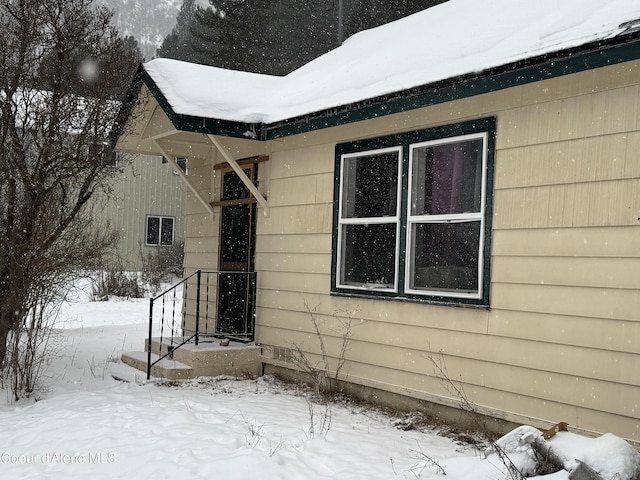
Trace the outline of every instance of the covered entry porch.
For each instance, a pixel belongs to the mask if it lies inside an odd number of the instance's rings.
[[[252,139],[232,139],[205,132],[199,124],[172,121],[146,86],[142,85],[125,130],[115,148],[124,154],[147,154],[161,156],[174,166],[174,174],[179,175],[188,187],[184,273],[186,277],[176,285],[150,300],[149,333],[144,352],[131,352],[122,356],[125,362],[152,375],[173,378],[185,378],[204,375],[253,375],[261,369],[259,360],[260,348],[252,346],[255,333],[255,312],[257,284],[254,261],[257,216],[270,214],[265,192],[257,185],[268,185],[269,158],[266,144]]]

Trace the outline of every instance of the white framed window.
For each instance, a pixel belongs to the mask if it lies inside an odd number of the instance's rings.
[[[389,148],[344,155],[341,160],[339,213],[338,242],[340,246],[338,253],[338,286],[359,289],[372,289],[394,292],[398,292],[398,253],[400,242],[400,196],[402,147]]]
[[[409,170],[405,280],[405,291],[412,293],[457,297],[482,298],[483,255],[487,149],[487,132],[413,144],[409,148]]]
[[[489,273],[491,221],[491,201],[495,128],[495,117],[336,145],[335,201],[332,270],[332,294],[390,297],[442,303],[474,304],[488,307],[490,279]]]
[[[145,244],[148,246],[171,246],[174,242],[175,217],[148,215],[146,218],[146,223]]]

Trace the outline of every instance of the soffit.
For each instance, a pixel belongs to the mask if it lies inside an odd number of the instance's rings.
[[[125,153],[136,154],[165,155],[158,147],[158,142],[162,143],[164,152],[169,151],[175,157],[184,157],[191,158],[198,157],[205,158],[214,146],[206,136],[195,132],[178,130],[146,86],[143,84],[131,113],[128,118],[127,123],[116,144],[116,150]]]

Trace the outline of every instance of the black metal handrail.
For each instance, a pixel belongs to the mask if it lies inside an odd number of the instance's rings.
[[[206,271],[198,270],[171,287],[154,297],[150,298],[147,367],[147,379],[150,379],[152,367],[168,356],[173,357],[174,351],[193,340],[195,345],[199,345],[201,333],[200,328],[201,323],[204,318],[204,331],[209,334],[210,322],[215,321],[213,336],[230,336],[252,339],[254,328],[254,321],[256,278],[256,272],[237,272]],[[212,318],[210,314],[211,288],[220,286],[220,280],[222,276],[226,278],[240,276],[245,276],[246,297],[242,301],[244,320],[243,331],[225,331],[219,323],[217,314]],[[189,300],[189,280],[196,278],[194,333],[188,338],[184,336],[186,311]],[[154,305],[160,298],[162,302],[158,358],[152,362],[152,346],[154,319]],[[170,330],[170,338],[167,350],[163,355],[162,351],[165,327]],[[175,341],[175,334],[181,329],[182,337],[180,341]],[[177,297],[182,286],[182,301],[178,304]],[[219,299],[221,293],[217,291],[213,298]],[[204,317],[203,319],[201,305],[204,300]],[[165,312],[168,307],[171,312]],[[216,281],[212,282],[212,276]]]

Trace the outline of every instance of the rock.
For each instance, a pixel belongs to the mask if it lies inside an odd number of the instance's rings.
[[[569,480],[603,480],[601,476],[585,463],[578,460],[577,462],[577,466],[569,475]]]

